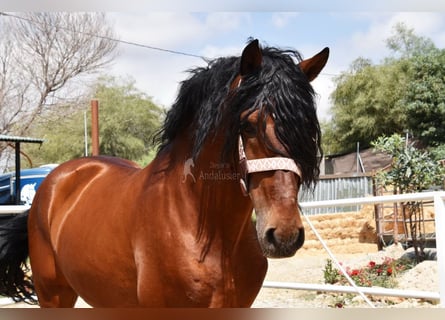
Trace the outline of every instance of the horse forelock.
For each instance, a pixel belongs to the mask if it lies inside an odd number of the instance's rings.
[[[232,157],[236,149],[237,139],[242,123],[241,114],[248,114],[258,109],[265,119],[269,116],[273,116],[275,123],[275,132],[279,140],[286,149],[288,155],[300,165],[303,176],[303,183],[308,186],[314,182],[319,174],[319,163],[322,153],[320,142],[321,134],[315,106],[314,91],[308,80],[297,65],[301,59],[299,52],[268,47],[262,49],[263,59],[262,68],[256,73],[244,78],[241,86],[230,92],[230,85],[238,75],[240,59],[235,57],[221,58],[211,61],[206,68],[198,68],[191,71],[191,77],[182,83],[176,102],[169,111],[160,135],[161,149],[170,143],[179,135],[189,129],[194,141],[192,153],[193,157],[198,156],[206,140],[214,138],[218,133],[225,133],[225,142],[221,152],[221,158]]]

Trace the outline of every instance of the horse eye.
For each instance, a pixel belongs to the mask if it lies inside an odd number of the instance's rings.
[[[247,121],[243,127],[243,132],[248,135],[251,136],[255,136],[257,131],[256,125],[253,124]]]

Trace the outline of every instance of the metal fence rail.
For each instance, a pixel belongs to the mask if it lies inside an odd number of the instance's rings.
[[[332,291],[349,293],[354,292],[361,295],[368,294],[374,295],[403,297],[420,298],[438,300],[441,306],[445,308],[445,234],[445,206],[444,202],[445,196],[445,191],[439,192],[430,192],[406,194],[356,198],[307,202],[300,204],[303,209],[318,208],[323,208],[339,206],[390,203],[412,201],[423,201],[434,200],[437,258],[439,282],[439,292],[433,292],[410,290],[403,290],[379,288],[360,287],[353,285],[353,287],[316,284],[307,284],[287,282],[279,282],[265,281],[263,286],[270,288],[283,288],[301,290]],[[345,275],[346,272],[326,245],[323,239],[319,239],[337,266]],[[304,216],[311,227],[314,226],[310,222],[309,214]],[[314,228],[313,231],[319,236],[318,232]]]
[[[3,215],[7,215],[23,213],[28,210],[30,209],[30,205],[1,205],[0,208],[0,216]]]
[[[373,194],[373,184],[372,177],[367,175],[361,175],[357,176],[325,176],[319,180],[314,190],[303,190],[300,195],[299,202],[315,202],[336,199],[343,199],[365,197]],[[355,203],[341,206],[313,207],[309,208],[304,212],[309,215],[346,212],[356,211],[360,211],[362,205]]]

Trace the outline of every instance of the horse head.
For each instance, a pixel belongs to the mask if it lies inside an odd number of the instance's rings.
[[[232,83],[232,89],[242,95],[243,85],[246,92],[259,86],[258,78],[262,78],[263,87],[258,92],[259,96],[252,100],[252,106],[246,108],[240,113],[239,138],[239,154],[242,190],[251,200],[257,217],[256,226],[258,239],[264,255],[268,257],[290,257],[304,244],[304,230],[298,203],[298,195],[301,185],[311,185],[319,174],[318,164],[321,152],[320,143],[320,129],[315,112],[312,88],[309,83],[317,76],[326,63],[329,53],[328,47],[311,58],[294,65],[296,69],[285,72],[277,66],[267,68],[258,41],[254,39],[244,50],[241,58],[239,74]],[[297,87],[284,87],[293,82]],[[297,82],[286,78],[294,76]],[[274,60],[268,57],[269,63]]]

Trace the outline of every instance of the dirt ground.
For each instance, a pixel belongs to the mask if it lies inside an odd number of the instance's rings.
[[[335,307],[341,302],[341,307],[370,307],[359,295],[349,294],[330,293],[300,290],[267,288],[263,287],[260,292],[252,307],[261,308],[324,308]],[[330,258],[328,254],[320,250],[314,251],[309,250],[305,252],[297,253],[294,257],[280,260],[269,260],[269,269],[265,281],[281,281],[301,283],[311,283],[324,284],[324,277],[323,272],[326,262]],[[420,290],[438,292],[438,284],[437,261],[425,261],[398,277],[396,289]],[[378,252],[376,246],[371,246],[363,253],[360,248],[353,248],[356,253],[351,254],[345,253],[340,249],[334,256],[346,267],[357,268],[366,266],[371,261],[381,262],[386,257],[397,259],[403,256],[412,255],[412,250],[405,251],[400,247],[392,246],[383,251]],[[419,299],[408,299],[389,297],[369,297],[374,307],[390,307],[401,308],[420,307],[433,308],[438,307],[437,301],[426,301]]]
[[[287,289],[263,288],[259,293],[252,307],[257,308],[326,308],[335,307],[340,300],[343,307],[370,307],[359,295],[349,294],[339,294]],[[304,249],[291,258],[281,259],[270,259],[268,272],[265,281],[281,281],[303,283],[324,283],[323,271],[329,256],[324,250]],[[384,251],[377,252],[376,246],[359,244],[354,248],[334,248],[335,257],[345,266],[353,268],[367,265],[371,260],[376,261],[389,257],[396,259],[408,253],[400,247],[395,246],[389,247]],[[437,261],[424,261],[398,279],[399,284],[397,288],[430,291],[438,291]],[[403,308],[420,307],[433,308],[438,307],[438,302],[413,299],[370,297],[375,307],[390,307]],[[24,304],[10,304],[2,306],[9,308],[32,307]],[[86,303],[79,299],[76,306],[82,308],[89,307]]]

